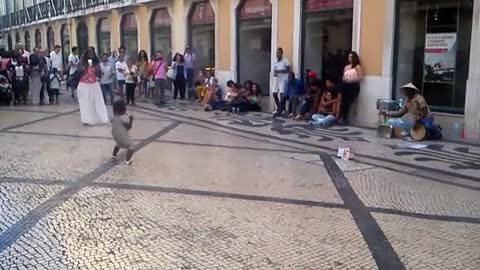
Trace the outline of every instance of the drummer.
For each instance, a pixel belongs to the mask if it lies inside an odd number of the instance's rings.
[[[392,117],[389,120],[389,124],[403,129],[402,135],[408,135],[412,127],[416,126],[414,130],[420,125],[425,128],[426,134],[419,138],[416,136],[415,140],[428,139],[441,139],[441,129],[433,123],[433,117],[430,113],[429,107],[419,89],[412,83],[408,83],[400,88],[406,98],[405,106],[396,112],[388,112],[382,111],[379,113],[387,117]],[[413,117],[415,123],[408,123],[401,118],[408,113]]]

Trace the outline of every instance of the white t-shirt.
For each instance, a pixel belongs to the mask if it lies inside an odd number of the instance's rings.
[[[286,71],[290,65],[288,59],[284,57],[279,61],[278,60],[274,63],[273,68],[273,70],[278,72],[279,71]],[[287,80],[288,80],[288,73],[277,73],[276,80],[278,82],[283,82]]]
[[[109,84],[113,83],[113,79],[114,69],[108,62],[106,64],[102,62],[101,64],[100,62],[100,66],[102,73],[102,74],[100,82],[102,84]]]
[[[125,73],[128,68],[128,67],[125,61],[118,61],[115,63],[116,77],[118,81],[126,80],[125,79]],[[120,69],[121,71],[118,70]]]
[[[23,65],[17,66],[19,65],[15,65],[15,76],[18,78],[23,78],[25,75],[25,73]]]
[[[70,66],[70,70],[69,73],[70,75],[74,73],[77,69],[77,65],[79,64],[79,60],[78,56],[74,55],[75,54],[70,54],[68,58],[69,65],[71,63],[75,64],[75,66]]]
[[[61,53],[58,53],[58,54],[54,51],[53,50],[50,54],[51,66],[53,68],[57,68],[58,72],[59,71],[63,70],[62,56]]]
[[[137,77],[137,67],[136,65],[132,65],[132,67],[130,68],[127,66],[125,73],[125,82],[128,83],[135,83],[134,78],[136,75]],[[133,75],[130,73],[134,73]]]

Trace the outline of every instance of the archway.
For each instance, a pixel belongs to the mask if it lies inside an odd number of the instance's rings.
[[[215,64],[215,13],[209,1],[204,1],[202,2],[197,2],[193,4],[189,16],[189,42],[193,52],[196,54],[196,58],[195,75],[199,69],[213,69]]]
[[[159,51],[163,52],[168,62],[170,63],[172,59],[171,40],[171,18],[166,8],[162,8],[154,11],[150,21],[151,37],[151,53],[153,54]]]
[[[248,80],[252,80],[260,85],[264,94],[269,94],[271,62],[271,50],[272,16],[272,7],[269,0],[244,0],[237,9],[237,77],[240,82]]]
[[[137,24],[135,16],[132,12],[128,14],[126,14],[122,17],[121,26],[121,45],[125,46],[127,50],[127,55],[135,59],[138,52],[138,35]]]
[[[64,66],[66,66],[68,61],[68,57],[70,53],[70,33],[69,28],[67,24],[63,24],[61,27],[61,31],[60,34],[61,40],[62,54]]]
[[[48,50],[53,51],[55,44],[55,40],[54,31],[52,27],[49,27],[47,30],[47,49],[50,49]]]
[[[30,51],[31,47],[31,40],[29,32],[30,31],[26,31],[24,34],[24,39],[25,45],[24,43],[25,49],[26,51]]]
[[[78,50],[80,55],[82,55],[84,51],[88,49],[89,45],[88,27],[84,21],[79,21],[77,27],[77,34],[76,32],[77,38],[77,44]]]
[[[40,29],[36,29],[35,32],[35,47],[40,48],[42,45],[42,38]]]
[[[111,43],[110,38],[111,26],[110,22],[107,18],[103,18],[98,21],[97,26],[97,40],[98,44],[97,45],[98,55],[100,56],[104,54],[105,53],[109,53],[111,49]]]

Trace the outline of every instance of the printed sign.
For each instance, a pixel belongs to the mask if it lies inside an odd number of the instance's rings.
[[[168,11],[166,8],[157,9],[154,15],[153,26],[156,28],[166,27],[170,27],[171,23],[171,19]]]
[[[453,82],[455,74],[457,46],[457,33],[427,33],[426,37],[424,61],[424,82]]]
[[[215,19],[215,15],[212,7],[209,2],[200,2],[195,4],[193,12],[191,18],[191,22],[193,25],[208,24],[213,24]]]
[[[270,1],[271,0],[246,0],[243,5],[240,11],[240,19],[250,19],[261,18],[270,17],[272,14],[272,7]]]
[[[329,10],[353,8],[353,0],[307,0],[305,4],[305,10],[308,12],[313,12]]]

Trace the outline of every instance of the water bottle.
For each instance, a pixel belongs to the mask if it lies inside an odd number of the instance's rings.
[[[404,100],[405,99],[401,98],[399,99],[399,103],[398,103],[400,108],[403,108],[404,104]]]

